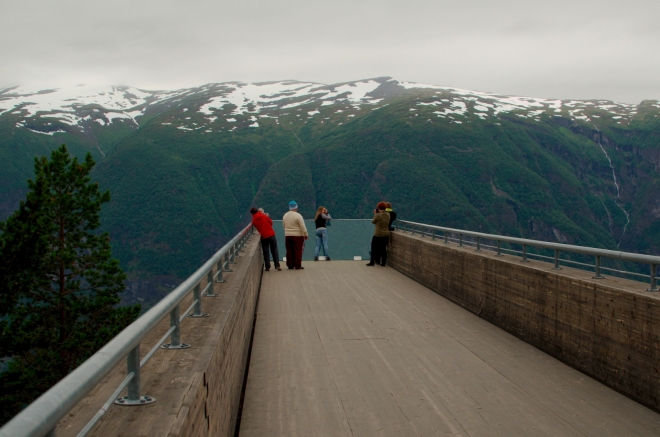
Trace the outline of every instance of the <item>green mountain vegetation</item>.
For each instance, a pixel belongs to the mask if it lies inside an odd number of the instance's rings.
[[[246,84],[212,84],[143,105],[139,127],[126,118],[103,124],[88,120],[76,127],[44,116],[35,121],[19,109],[0,114],[0,153],[6,169],[0,177],[0,220],[15,209],[24,194],[34,155],[44,155],[63,142],[79,157],[90,150],[98,162],[92,177],[113,194],[102,213],[103,228],[111,234],[113,251],[130,278],[126,302],[143,301],[147,307],[193,271],[249,220],[249,207],[262,206],[275,218],[285,214],[289,200],[296,199],[305,217],[311,217],[318,205],[325,205],[335,218],[367,218],[378,200],[391,200],[400,218],[458,228],[568,243],[660,255],[660,177],[660,104],[649,100],[637,105],[622,105],[604,101],[585,102],[511,98],[433,87],[411,87],[383,77],[360,100],[349,97],[368,82],[312,87],[304,91],[272,91],[267,96],[245,92],[239,99],[231,97],[236,90],[249,90]],[[89,105],[75,108],[82,116],[90,113]],[[49,135],[43,133],[44,126],[64,131]],[[294,82],[283,84],[293,90]]]

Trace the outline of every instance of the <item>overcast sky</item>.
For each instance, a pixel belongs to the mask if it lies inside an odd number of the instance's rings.
[[[552,98],[607,99],[635,104],[644,99],[660,99],[660,1],[552,0],[452,0],[380,0],[376,1],[252,0],[170,0],[148,1],[0,0],[0,88],[15,85],[64,86],[74,84],[128,85],[146,89],[174,89],[213,82],[234,81],[253,82],[292,79],[330,84],[389,75],[395,79],[505,94]]]

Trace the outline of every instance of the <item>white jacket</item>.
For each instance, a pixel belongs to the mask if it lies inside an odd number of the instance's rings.
[[[295,211],[288,211],[283,217],[283,224],[285,236],[301,236],[308,237],[308,232],[303,219],[302,215]]]

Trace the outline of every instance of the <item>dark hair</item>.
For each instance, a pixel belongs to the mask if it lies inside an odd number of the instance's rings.
[[[254,207],[250,209],[250,213],[253,215],[257,213],[258,211],[258,209]]]

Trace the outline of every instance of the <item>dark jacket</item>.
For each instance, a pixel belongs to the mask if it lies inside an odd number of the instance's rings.
[[[390,219],[389,224],[388,226],[390,231],[393,231],[394,229],[392,225],[397,216],[396,212],[391,209],[392,208],[386,208],[388,209],[384,210],[390,214]]]
[[[331,220],[331,216],[328,214],[320,214],[315,220],[315,225],[316,229],[322,228],[326,228],[327,222],[327,221]]]

